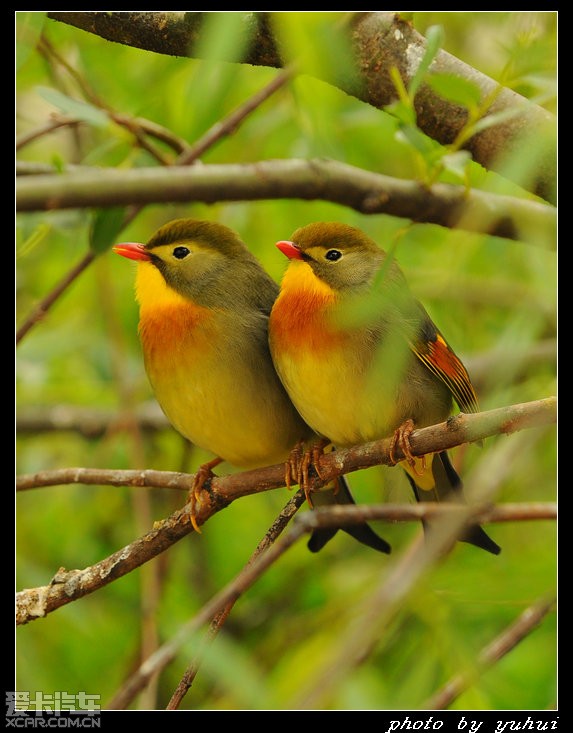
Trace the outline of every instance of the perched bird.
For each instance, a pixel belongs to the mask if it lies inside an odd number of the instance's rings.
[[[268,345],[268,317],[279,288],[234,231],[218,223],[188,219],[178,219],[165,224],[151,238],[147,244],[125,243],[115,245],[112,251],[137,262],[136,295],[140,311],[139,331],[146,371],[156,399],[173,427],[191,442],[217,456],[198,470],[195,491],[212,475],[212,469],[224,460],[243,470],[286,462],[297,444],[311,439],[314,434],[297,412],[275,372]],[[390,547],[367,525],[355,525],[342,528],[361,542],[381,551],[389,553]],[[342,480],[325,491],[321,499],[335,503],[353,503],[346,481]],[[313,551],[320,549],[337,531],[323,529],[316,532],[308,543]]]
[[[463,412],[477,412],[477,397],[466,370],[422,306],[413,296],[398,265],[361,230],[336,222],[311,223],[296,230],[291,241],[280,241],[276,245],[290,260],[269,320],[269,341],[276,370],[299,413],[314,430],[339,448],[392,436],[401,444],[408,459],[401,462],[418,501],[434,501],[461,498],[462,484],[445,451],[415,459],[408,451],[408,437],[412,430],[444,421],[451,413],[454,398]],[[480,526],[472,526],[459,538],[496,555],[501,549]]]

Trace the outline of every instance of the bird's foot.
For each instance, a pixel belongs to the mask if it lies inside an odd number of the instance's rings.
[[[188,495],[188,501],[191,505],[190,520],[193,527],[196,532],[201,533],[196,516],[196,506],[200,499],[201,492],[205,483],[215,477],[212,469],[218,465],[224,460],[221,458],[215,458],[199,467],[195,474],[194,480]]]
[[[389,453],[389,458],[393,464],[400,462],[395,456],[396,449],[400,448],[406,461],[416,475],[422,476],[426,469],[426,458],[424,454],[417,462],[412,454],[410,443],[410,436],[414,430],[414,423],[412,419],[408,419],[398,427],[394,433]],[[419,463],[421,463],[421,467],[417,468]]]
[[[319,460],[324,451],[325,447],[329,445],[329,440],[322,439],[305,450],[303,441],[299,442],[291,452],[285,464],[285,480],[286,486],[290,489],[292,484],[298,484],[304,491],[306,499],[311,509],[313,505],[310,496],[312,492],[310,485],[310,469],[312,465],[319,478],[322,478],[318,465]]]

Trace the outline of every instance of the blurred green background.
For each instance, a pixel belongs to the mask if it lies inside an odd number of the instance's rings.
[[[540,232],[537,245],[417,224],[384,215],[366,216],[344,207],[319,201],[279,200],[254,202],[146,206],[115,241],[146,241],[161,224],[180,216],[216,220],[236,229],[273,277],[280,279],[286,263],[273,244],[312,220],[337,220],[361,227],[387,248],[400,234],[395,254],[412,287],[472,374],[483,410],[542,398],[556,393],[556,245]],[[174,430],[139,431],[132,417],[143,404],[155,408],[139,348],[132,265],[106,251],[79,277],[19,345],[16,353],[17,473],[74,466],[192,471],[210,456],[188,446]],[[165,641],[242,567],[290,495],[285,489],[244,498],[213,517],[199,534],[188,536],[155,561],[91,595],[16,630],[16,689],[100,693],[103,706],[156,643]],[[369,656],[323,700],[324,709],[416,710],[454,674],[472,668],[479,651],[535,600],[552,592],[556,583],[556,526],[550,521],[492,524],[487,530],[504,550],[498,558],[461,543],[410,595]],[[319,555],[313,555],[299,542],[237,603],[181,707],[195,709],[287,709],[313,682],[358,616],[361,604],[384,579],[390,561],[340,533]],[[36,14],[16,13],[28,32],[20,36],[16,91],[18,136],[41,127],[56,110],[49,89],[83,100],[82,85],[87,85],[107,106],[122,114],[154,120],[190,144],[277,75],[274,69],[163,56],[113,43]],[[420,156],[399,133],[396,119],[304,73],[284,87],[201,157],[204,163],[238,163],[269,159],[326,157],[408,180],[420,176]],[[46,585],[61,566],[70,569],[92,565],[144,533],[153,523],[181,505],[182,495],[167,491],[86,486],[59,486],[20,493],[16,501],[16,589]],[[445,50],[553,112],[556,107],[556,12],[417,13],[410,19],[422,34],[436,24],[443,29]],[[16,216],[17,325],[87,252],[95,211],[69,210]],[[459,709],[547,709],[556,705],[556,619],[552,615],[451,705]],[[57,130],[20,148],[18,161],[128,168],[158,164],[124,129],[110,121]],[[499,502],[553,501],[556,497],[555,429],[532,430],[496,497]],[[303,72],[330,61],[329,32],[339,13],[275,13],[276,32],[294,55],[303,47]],[[412,501],[408,485],[394,469],[374,468],[349,477],[358,501]],[[24,429],[24,419],[42,407],[62,415],[107,409],[112,416],[103,432],[88,438],[77,430]],[[164,708],[193,654],[188,647],[133,707]],[[482,450],[472,445],[453,453],[461,475],[469,475],[501,443],[525,439],[517,434],[489,439]],[[531,198],[529,193],[472,163],[468,172],[472,186]],[[420,529],[416,524],[377,524],[377,528],[399,554]],[[212,39],[233,46],[233,19],[217,13]],[[75,79],[37,42],[40,29],[54,51],[76,71]]]

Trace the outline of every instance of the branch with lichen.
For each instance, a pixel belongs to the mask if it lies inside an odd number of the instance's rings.
[[[105,559],[82,570],[59,570],[49,584],[38,588],[21,590],[17,597],[17,623],[22,624],[41,617],[70,602],[89,594],[147,562],[193,531],[190,515],[191,505],[186,505],[165,519],[157,522],[149,532]],[[549,397],[542,400],[510,406],[471,415],[459,414],[440,424],[414,431],[410,438],[412,455],[419,456],[490,437],[554,423],[556,419],[556,398]],[[17,490],[64,483],[103,484],[118,486],[151,486],[189,491],[195,477],[191,474],[145,470],[130,471],[76,468],[42,472],[17,478]],[[279,464],[260,469],[214,478],[204,486],[194,509],[197,526],[203,525],[211,516],[239,498],[285,486],[285,465]],[[391,456],[392,439],[386,439],[323,455],[316,461],[317,472],[308,479],[311,490],[318,490],[337,476],[379,464],[394,465]],[[416,519],[422,518],[429,512],[440,510],[421,507],[368,509],[351,507],[344,515],[344,522],[386,517]],[[339,526],[341,521],[340,507],[335,507],[333,512],[320,519],[319,511],[313,512],[307,522],[331,522],[330,526]],[[393,457],[401,461],[404,456],[398,448]],[[374,512],[366,517],[359,511]],[[317,526],[309,526],[309,532]]]
[[[404,86],[408,88],[427,49],[427,40],[396,12],[349,12],[336,31],[343,41],[349,41],[354,55],[354,68],[349,69],[334,80],[330,77],[322,80],[335,84],[345,92],[382,110],[398,99],[394,76],[398,74]],[[469,138],[463,146],[471,152],[474,160],[487,168],[499,170],[508,154],[523,147],[525,140],[554,131],[556,123],[553,115],[441,49],[436,55],[430,67],[431,72],[453,75],[471,82],[479,89],[483,99],[493,99],[486,115],[498,120]],[[195,57],[201,54],[201,43],[206,12],[82,12],[56,11],[48,13],[49,18],[68,24],[113,41],[159,53]],[[415,100],[417,124],[422,131],[442,144],[449,144],[455,140],[467,124],[467,109],[437,94],[429,84],[420,84]],[[248,64],[281,67],[284,60],[274,35],[272,14],[264,12],[246,12],[242,14],[243,24],[242,32],[248,40],[242,62]],[[550,153],[537,163],[535,173],[529,185],[531,190],[547,200],[554,201],[556,170],[556,154]]]

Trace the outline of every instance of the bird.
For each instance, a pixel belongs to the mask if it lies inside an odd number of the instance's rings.
[[[399,444],[407,458],[401,462],[417,501],[463,500],[463,484],[445,450],[417,458],[409,452],[409,436],[413,430],[444,421],[452,414],[454,399],[462,412],[478,412],[478,398],[466,369],[422,305],[413,295],[397,262],[361,229],[339,222],[313,222],[298,228],[288,240],[277,241],[276,246],[289,260],[269,320],[269,343],[276,370],[296,409],[320,437],[341,448],[392,436],[393,452]],[[458,538],[497,556],[501,549],[477,523]],[[424,522],[427,532],[431,524]]]
[[[155,397],[171,425],[189,441],[216,456],[199,467],[189,498],[194,509],[199,490],[214,474],[212,469],[224,461],[237,468],[247,470],[283,462],[287,465],[295,448],[315,436],[293,405],[275,371],[268,345],[268,318],[279,287],[234,230],[218,222],[183,218],[169,221],[158,229],[146,244],[130,242],[116,244],[112,248],[116,254],[137,262],[135,289],[139,310],[139,333],[145,369]],[[360,542],[387,554],[391,547],[366,524],[340,527]],[[354,503],[347,481],[342,476],[322,491],[321,503]],[[308,542],[309,550],[317,552],[336,534],[337,528],[314,530]],[[200,531],[192,508],[191,519],[196,530]]]

